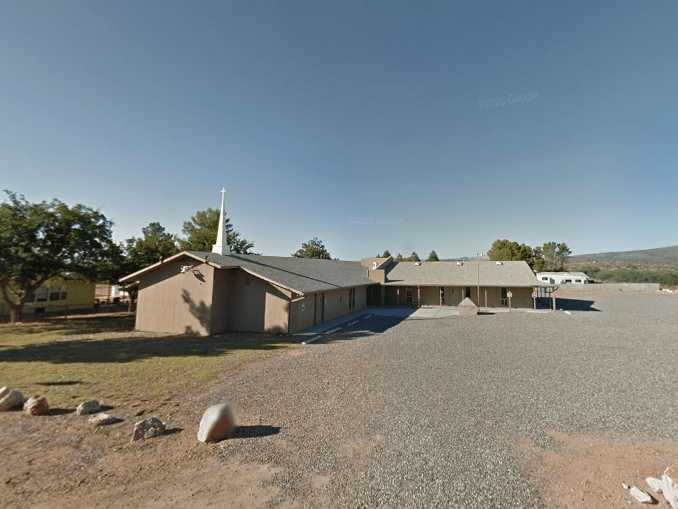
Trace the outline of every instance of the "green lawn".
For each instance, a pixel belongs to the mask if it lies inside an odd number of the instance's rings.
[[[212,380],[220,374],[234,372],[246,363],[264,358],[280,348],[295,347],[283,337],[255,334],[227,334],[209,337],[175,336],[133,332],[134,317],[129,312],[53,319],[17,325],[6,324],[0,325],[0,384],[18,388],[27,396],[34,394],[46,394],[53,408],[72,408],[84,399],[98,399],[109,405],[118,406],[134,400],[155,400],[173,396]]]

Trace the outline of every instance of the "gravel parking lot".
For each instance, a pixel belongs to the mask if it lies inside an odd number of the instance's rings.
[[[664,460],[659,442],[670,449],[678,436],[677,366],[678,362],[678,297],[659,295],[609,295],[580,311],[543,314],[507,313],[466,318],[455,317],[427,320],[404,320],[374,315],[322,341],[267,362],[229,382],[214,398],[232,401],[242,421],[277,427],[280,432],[252,440],[226,441],[215,447],[223,461],[237,461],[244,465],[268,465],[270,473],[258,479],[250,502],[264,505],[297,504],[304,506],[376,506],[537,507],[556,503],[542,481],[531,476],[525,461],[537,451],[561,450],[554,436],[568,437],[572,440],[607,439],[611,448],[644,440],[659,465]],[[622,464],[617,479],[602,491],[620,491]],[[588,497],[585,487],[571,486],[578,496]]]

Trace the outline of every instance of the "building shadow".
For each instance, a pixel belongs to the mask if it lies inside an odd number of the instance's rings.
[[[559,309],[571,311],[589,311],[600,312],[601,310],[592,306],[596,303],[593,300],[581,299],[564,298],[558,297],[556,300],[556,308]]]
[[[322,337],[309,344],[311,346],[317,344],[329,343],[335,341],[347,341],[359,339],[383,333],[396,326],[406,320],[414,309],[409,313],[377,314],[368,309],[364,315],[353,325],[344,324],[344,326],[337,325],[342,328],[333,332],[331,330],[317,335]],[[370,318],[364,318],[370,314]]]
[[[229,333],[220,335],[199,337],[180,335],[172,335],[145,337],[141,336],[121,337],[99,340],[90,338],[67,341],[30,344],[0,349],[0,362],[45,362],[53,364],[70,363],[124,363],[144,359],[159,357],[219,356],[242,350],[273,350],[285,347],[290,341],[286,336],[273,336],[261,334]]]
[[[257,438],[269,436],[274,435],[279,433],[281,428],[280,427],[264,425],[247,425],[245,426],[237,426],[233,434],[233,438]]]

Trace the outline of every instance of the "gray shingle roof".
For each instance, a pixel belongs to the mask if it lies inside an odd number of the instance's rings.
[[[208,252],[189,251],[190,254],[222,267],[240,267],[254,274],[293,290],[303,293],[309,293],[372,284],[367,275],[367,270],[360,262],[301,258],[235,254],[227,255],[221,255]]]
[[[439,286],[474,286],[517,287],[533,287],[541,285],[527,263],[523,261],[508,261],[499,263],[492,261],[467,261],[459,265],[455,262],[421,262],[420,266],[413,262],[397,262],[387,274],[386,285]]]

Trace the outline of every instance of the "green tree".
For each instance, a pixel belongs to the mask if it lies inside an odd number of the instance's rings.
[[[153,222],[142,229],[142,238],[133,237],[126,240],[122,249],[123,253],[123,258],[118,271],[118,278],[135,272],[178,253],[178,240],[176,236],[166,232],[165,228],[157,222]],[[129,311],[133,310],[135,305],[138,292],[137,284],[129,284],[125,288],[129,296]]]
[[[488,253],[490,260],[502,261],[523,260],[528,261],[532,255],[532,251],[530,247],[524,244],[520,244],[514,241],[506,239],[499,239],[494,241]]]
[[[544,243],[541,249],[544,261],[544,268],[548,271],[560,271],[564,270],[565,265],[571,252],[570,248],[564,243],[557,243],[552,241]]]
[[[439,258],[435,250],[432,250],[427,259],[427,261],[439,261]]]
[[[391,256],[392,256],[389,250],[388,249],[384,251],[382,255],[380,255],[380,257],[387,258]]]
[[[396,260],[399,261],[404,261],[404,258],[402,254],[400,253],[398,253],[397,257],[396,255]]]
[[[319,238],[315,237],[307,242],[303,242],[301,248],[296,251],[293,255],[294,257],[305,258],[327,259],[331,259],[331,255]]]
[[[142,238],[133,237],[126,240],[125,245],[126,268],[128,274],[158,262],[179,252],[176,236],[166,232],[165,228],[157,222],[153,222],[142,229]]]
[[[102,277],[104,272],[111,269],[111,257],[119,252],[112,240],[112,222],[98,211],[80,204],[70,206],[56,199],[50,202],[30,203],[23,196],[6,190],[8,200],[0,204],[0,295],[10,308],[10,321],[21,321],[25,304],[38,288],[50,279],[57,278],[79,277],[94,281]]]
[[[413,251],[411,255],[407,258],[407,262],[408,261],[418,262],[421,261],[417,253]]]
[[[208,208],[209,209],[197,211],[188,221],[184,222],[182,231],[185,237],[178,242],[182,250],[203,251],[211,251],[212,247],[216,241],[219,223],[219,217],[220,213],[218,209]],[[232,252],[242,254],[249,254],[254,244],[246,239],[242,238],[240,233],[236,231],[229,218],[225,216],[225,232],[228,244]]]

